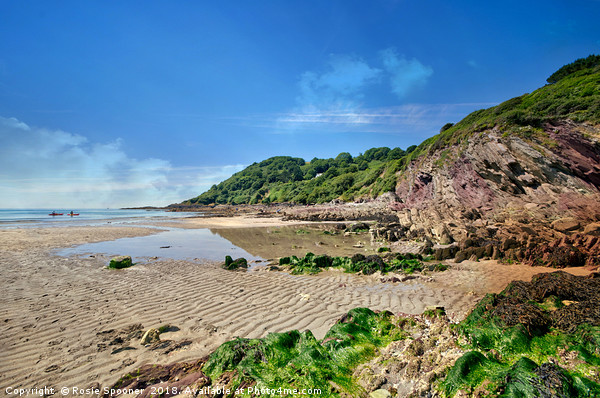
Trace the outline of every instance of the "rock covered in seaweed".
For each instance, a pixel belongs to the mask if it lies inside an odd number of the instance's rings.
[[[457,361],[440,386],[446,395],[476,396],[484,391],[502,392],[511,396],[583,397],[600,395],[600,373],[597,366],[600,361],[600,279],[572,275],[562,271],[535,275],[530,282],[514,281],[499,294],[488,294],[480,301],[471,313],[458,327],[462,334],[469,342],[466,347],[472,349]]]
[[[111,259],[108,268],[115,269],[121,269],[130,267],[133,265],[131,256],[118,256]]]
[[[227,255],[225,259],[225,263],[222,266],[223,269],[230,270],[247,269],[248,267],[247,260],[244,258],[239,258],[235,260],[233,260],[231,256]]]

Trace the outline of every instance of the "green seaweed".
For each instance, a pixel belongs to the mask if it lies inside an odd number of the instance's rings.
[[[562,302],[552,295],[537,302],[530,299],[522,284],[512,282],[501,294],[487,294],[477,305],[465,320],[455,327],[467,340],[465,348],[472,350],[456,361],[441,385],[442,392],[451,397],[459,390],[468,391],[484,388],[489,391],[502,392],[502,397],[600,397],[600,384],[597,383],[600,363],[600,327],[586,324],[578,325],[574,331],[569,332],[550,326],[543,329],[528,327],[530,312],[515,313],[525,318],[523,322],[510,325],[515,315],[514,309],[540,309],[542,321],[545,314],[562,306]],[[570,356],[571,360],[566,360],[564,356]]]
[[[235,260],[232,259],[231,256],[227,255],[225,259],[225,263],[221,267],[227,270],[235,270],[240,268],[244,268],[245,270],[248,266],[247,261],[245,258],[239,258]]]
[[[450,370],[443,384],[443,389],[446,394],[452,395],[461,387],[465,385],[478,385],[489,378],[489,374],[485,370],[485,365],[491,361],[478,351],[471,351],[466,353],[458,359]]]
[[[365,256],[361,254],[354,255],[353,257],[332,257],[325,255],[316,255],[312,253],[308,253],[302,258],[295,256],[280,258],[279,265],[287,265],[292,274],[314,274],[319,273],[322,269],[331,267],[342,269],[346,272],[351,273],[361,273],[365,275],[369,275],[379,271],[383,273],[394,272],[401,272],[410,274],[416,271],[422,271],[424,266],[420,256],[409,254],[402,255],[396,254],[389,258],[385,259],[377,255]],[[440,264],[431,269],[437,271],[442,271],[448,268]]]
[[[119,256],[111,259],[109,264],[108,267],[110,269],[119,269],[128,268],[134,265],[130,256]]]
[[[321,396],[336,396],[340,391],[355,395],[362,390],[352,379],[352,371],[359,364],[368,360],[377,354],[378,350],[393,341],[406,338],[406,334],[397,326],[398,319],[388,312],[377,313],[365,308],[357,308],[352,310],[333,326],[321,341],[317,340],[310,331],[300,332],[296,330],[283,333],[271,333],[261,339],[238,339],[224,343],[209,357],[202,371],[216,381],[226,372],[233,372],[235,379],[228,385],[233,389],[239,387],[245,381],[255,381],[257,388],[278,388],[297,389],[322,388]]]

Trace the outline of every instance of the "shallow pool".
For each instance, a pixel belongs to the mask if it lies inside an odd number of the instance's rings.
[[[186,229],[171,228],[153,235],[129,238],[122,238],[117,240],[83,244],[75,247],[57,250],[56,254],[63,256],[82,255],[94,255],[99,254],[108,256],[127,255],[131,256],[134,261],[147,261],[157,258],[167,258],[185,260],[199,260],[224,261],[226,254],[234,258],[244,257],[249,261],[265,260],[263,258],[255,256],[208,229]]]

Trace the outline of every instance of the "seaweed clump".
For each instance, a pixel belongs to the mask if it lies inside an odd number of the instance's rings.
[[[109,269],[119,269],[128,268],[134,265],[132,262],[132,260],[131,256],[119,256],[112,258],[108,266]]]
[[[252,385],[259,389],[278,388],[294,390],[319,388],[323,397],[342,392],[355,392],[357,388],[351,377],[354,367],[376,355],[380,347],[384,347],[392,341],[404,338],[404,333],[395,324],[395,318],[388,312],[377,313],[365,308],[355,308],[345,315],[332,327],[321,341],[317,340],[310,331],[299,331],[295,330],[283,333],[272,333],[261,339],[250,339],[240,338],[223,344],[210,356],[203,370],[218,386],[233,390]]]
[[[446,395],[452,396],[461,391],[473,394],[478,393],[483,396],[494,393],[509,397],[581,397],[600,396],[600,278],[587,278],[572,275],[562,271],[535,275],[530,282],[514,281],[498,294],[488,294],[478,304],[468,317],[456,327],[468,342],[465,348],[471,349],[455,362],[441,386]]]
[[[233,260],[231,256],[227,255],[225,259],[225,263],[221,267],[227,270],[237,270],[241,268],[243,269],[247,269],[248,267],[247,260],[244,258],[239,258],[235,260]]]
[[[196,362],[167,365],[146,365],[120,379],[111,389],[137,388],[145,390],[140,396],[148,396],[153,387],[161,387],[163,391],[173,392],[176,385],[178,393],[203,389],[202,394],[215,391],[218,396],[254,396],[254,392],[261,391],[260,396],[298,395],[292,391],[312,392],[316,395],[326,397],[344,394],[352,396],[360,395],[362,388],[351,375],[359,364],[370,360],[384,347],[390,343],[409,337],[399,326],[407,321],[403,318],[395,317],[389,312],[374,312],[366,308],[356,308],[347,313],[334,324],[322,340],[317,340],[310,331],[294,330],[282,333],[271,333],[260,339],[238,338],[223,344],[208,357]]]
[[[292,274],[315,274],[321,272],[321,270],[329,267],[342,269],[346,272],[351,273],[360,273],[364,275],[370,275],[378,271],[384,274],[390,272],[400,272],[411,274],[417,271],[422,271],[425,267],[422,261],[422,256],[408,253],[403,255],[398,253],[393,254],[389,254],[384,257],[377,255],[373,255],[365,256],[361,254],[356,254],[351,257],[332,257],[325,255],[316,255],[312,253],[307,253],[305,257],[301,258],[294,256],[288,257],[284,257],[279,260],[279,265],[288,266]],[[444,270],[445,268],[436,266],[433,270]]]

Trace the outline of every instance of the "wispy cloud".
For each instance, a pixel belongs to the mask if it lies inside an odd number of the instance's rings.
[[[292,112],[280,115],[276,119],[276,130],[283,132],[287,130],[295,131],[302,130],[317,130],[325,132],[356,132],[402,134],[418,132],[436,132],[445,123],[458,121],[474,110],[493,105],[495,103],[457,103],[455,104],[409,104],[391,107],[375,108],[359,108],[339,110],[315,110],[311,112]]]
[[[115,207],[145,205],[165,205],[195,196],[244,167],[243,165],[234,165],[207,167],[175,167],[167,160],[153,158],[137,159],[128,156],[120,140],[106,143],[93,143],[83,136],[58,130],[31,127],[25,123],[14,118],[0,118],[0,138],[3,144],[0,148],[0,207]]]
[[[479,103],[425,104],[408,104],[388,107],[372,108],[351,107],[335,109],[321,109],[314,107],[313,109],[293,110],[289,112],[272,115],[254,115],[242,117],[233,117],[226,119],[229,123],[237,125],[257,127],[262,128],[275,134],[285,134],[297,132],[317,132],[321,134],[332,133],[380,133],[402,135],[417,133],[435,134],[446,122],[456,122],[475,110],[492,106],[497,104],[490,102]]]
[[[480,66],[478,62],[472,59],[471,59],[467,61],[467,65],[472,68],[475,69],[479,68]]]

